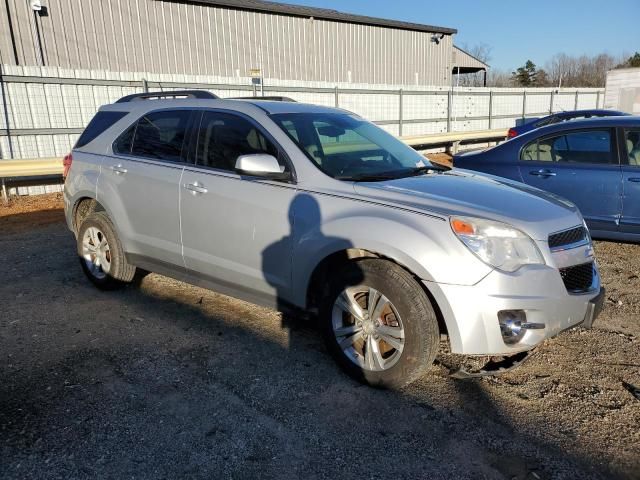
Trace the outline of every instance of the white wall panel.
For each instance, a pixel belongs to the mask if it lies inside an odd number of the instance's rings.
[[[251,78],[245,77],[228,77],[216,75],[193,75],[172,73],[116,72],[97,70],[77,70],[49,67],[21,67],[4,65],[5,78],[9,79],[5,86],[7,95],[10,132],[22,131],[11,136],[15,158],[27,158],[34,156],[64,155],[71,148],[78,134],[66,132],[44,132],[29,134],[30,129],[68,128],[80,130],[86,125],[100,105],[111,103],[124,95],[142,91],[142,78],[152,82],[169,82],[161,88],[165,90],[188,88],[190,84],[198,84],[197,88],[209,87],[208,90],[221,97],[252,96]],[[400,88],[403,92],[402,135],[416,135],[447,131],[448,88],[338,82],[265,79],[265,95],[286,96],[298,101],[330,106],[336,104],[335,87],[339,91],[338,106],[357,113],[370,120],[384,122],[383,128],[395,134],[399,134],[400,102]],[[485,129],[489,127],[489,88],[462,88],[452,91],[450,127],[453,131]],[[492,128],[510,128],[522,115],[524,89],[492,89]],[[527,114],[542,114],[548,111],[552,90],[529,89],[527,95]],[[576,90],[566,89],[554,94],[554,111],[574,109]],[[583,89],[578,92],[578,107],[583,108],[595,108],[598,96],[603,97],[602,89]],[[4,110],[0,101],[0,158],[8,158],[10,154],[4,123]],[[112,80],[132,83],[129,85],[85,84],[88,79],[93,83]],[[170,82],[183,82],[186,86],[174,86]],[[23,77],[37,77],[32,80]]]

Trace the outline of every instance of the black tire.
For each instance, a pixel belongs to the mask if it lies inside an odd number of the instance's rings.
[[[81,266],[85,274],[94,285],[103,290],[112,290],[132,281],[136,272],[136,267],[127,262],[122,245],[117,235],[114,227],[106,212],[96,212],[91,214],[83,221],[78,230],[77,241],[77,251]],[[87,231],[91,228],[96,228],[104,237],[109,247],[109,256],[110,264],[109,271],[105,272],[100,269],[90,268],[90,263],[85,258],[83,252],[83,240]]]
[[[440,337],[437,318],[430,300],[425,292],[411,274],[395,263],[379,259],[366,259],[352,262],[329,281],[329,293],[322,305],[319,318],[328,350],[343,370],[356,380],[374,387],[395,389],[411,383],[426,373],[432,365],[438,350]],[[390,301],[400,317],[404,331],[404,349],[398,352],[398,358],[389,368],[377,371],[365,368],[351,360],[340,346],[333,329],[333,310],[337,297],[348,287],[365,287],[374,288]]]

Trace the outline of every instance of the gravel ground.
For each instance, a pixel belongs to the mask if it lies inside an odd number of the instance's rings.
[[[117,292],[99,292],[84,278],[74,254],[74,240],[63,223],[58,196],[0,207],[0,262],[2,266],[0,338],[0,478],[334,478],[338,477],[500,479],[640,478],[640,401],[621,385],[623,381],[640,387],[640,246],[598,241],[596,249],[608,294],[606,309],[592,330],[573,329],[546,343],[526,364],[503,376],[469,381],[453,381],[440,363],[427,376],[400,392],[380,391],[361,386],[344,376],[327,355],[315,329],[299,321],[285,322],[277,313],[154,274]]]

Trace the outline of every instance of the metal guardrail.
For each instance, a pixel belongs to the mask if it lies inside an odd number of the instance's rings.
[[[486,143],[505,140],[507,136],[507,129],[492,129],[487,130],[464,132],[455,132],[401,137],[401,140],[413,148],[418,150],[437,147],[444,147],[451,148],[455,154],[460,144]]]
[[[62,176],[63,168],[62,159],[57,157],[47,158],[7,160],[0,160],[0,177],[2,181],[2,195],[5,205],[8,201],[7,183],[11,184],[12,179],[24,179],[28,177],[34,177],[33,184],[37,184],[43,180],[36,177],[51,176]],[[456,132],[409,136],[399,137],[403,142],[415,149],[424,149],[438,147],[449,147],[455,153],[460,144],[484,143],[506,139],[507,132],[504,128],[470,132]],[[25,185],[23,180],[20,184]]]
[[[21,186],[36,185],[40,185],[51,182],[51,180],[62,182],[63,165],[62,158],[53,157],[48,158],[7,160],[0,160],[0,177],[2,185],[2,198],[4,203],[8,204],[8,199],[7,184],[11,185],[19,183]],[[53,177],[46,181],[45,177]]]
[[[48,157],[50,158],[28,159],[6,160],[0,160],[0,178],[15,178],[33,176],[56,175],[62,175],[63,171],[63,167],[62,158],[56,157]]]

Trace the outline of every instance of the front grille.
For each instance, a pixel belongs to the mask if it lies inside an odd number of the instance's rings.
[[[592,284],[594,275],[594,269],[593,262],[590,262],[560,269],[560,273],[565,286],[569,293],[581,293],[589,290]]]
[[[587,237],[587,232],[584,226],[577,227],[567,230],[549,235],[548,239],[549,247],[552,249],[572,244],[579,242],[583,240]]]

